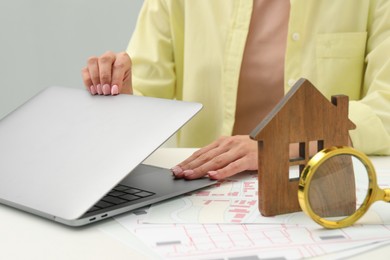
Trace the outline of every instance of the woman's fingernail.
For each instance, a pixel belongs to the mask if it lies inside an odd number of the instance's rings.
[[[97,93],[95,88],[92,84],[92,86],[90,86],[90,92],[92,95],[96,95]]]
[[[96,86],[97,92],[99,95],[102,95],[103,93],[102,89],[101,84],[99,84]]]
[[[111,94],[114,95],[118,95],[119,93],[119,89],[117,85],[113,85],[111,90]]]
[[[219,176],[218,178],[218,171],[210,171],[208,172],[207,172],[209,179],[211,179],[216,180],[220,178]]]
[[[184,176],[188,177],[189,176],[195,173],[194,172],[193,170],[186,170],[184,171],[183,172]]]
[[[219,172],[215,171],[211,171],[207,172],[208,175],[212,177],[213,176],[217,174]]]
[[[103,89],[103,94],[106,95],[110,95],[111,93],[110,85],[109,84],[104,84],[103,87],[102,91]]]
[[[183,172],[181,168],[178,166],[173,166],[175,167],[171,168],[172,173],[176,176],[177,175]]]

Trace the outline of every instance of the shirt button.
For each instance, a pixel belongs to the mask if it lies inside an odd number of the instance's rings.
[[[289,87],[292,87],[295,83],[296,81],[293,79],[289,79],[288,82]]]
[[[293,41],[299,41],[300,39],[300,34],[298,33],[293,33],[292,36]]]

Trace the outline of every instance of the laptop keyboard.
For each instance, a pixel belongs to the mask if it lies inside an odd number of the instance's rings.
[[[106,208],[117,205],[137,200],[154,195],[155,193],[124,185],[120,184],[115,187],[104,197],[91,208],[89,209],[87,213],[88,213]]]

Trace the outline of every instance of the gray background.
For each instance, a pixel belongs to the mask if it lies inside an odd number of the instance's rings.
[[[0,2],[0,119],[44,88],[53,85],[76,87],[82,87],[81,70],[89,56],[95,55],[99,56],[109,49],[116,52],[125,50],[134,28],[142,0],[55,0],[9,0]]]

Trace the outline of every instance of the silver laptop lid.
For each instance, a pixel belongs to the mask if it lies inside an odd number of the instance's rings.
[[[20,208],[69,220],[77,219],[155,150],[201,109],[202,104],[162,99],[126,95],[110,96],[91,96],[86,90],[61,87],[49,87],[0,121],[0,202]]]

